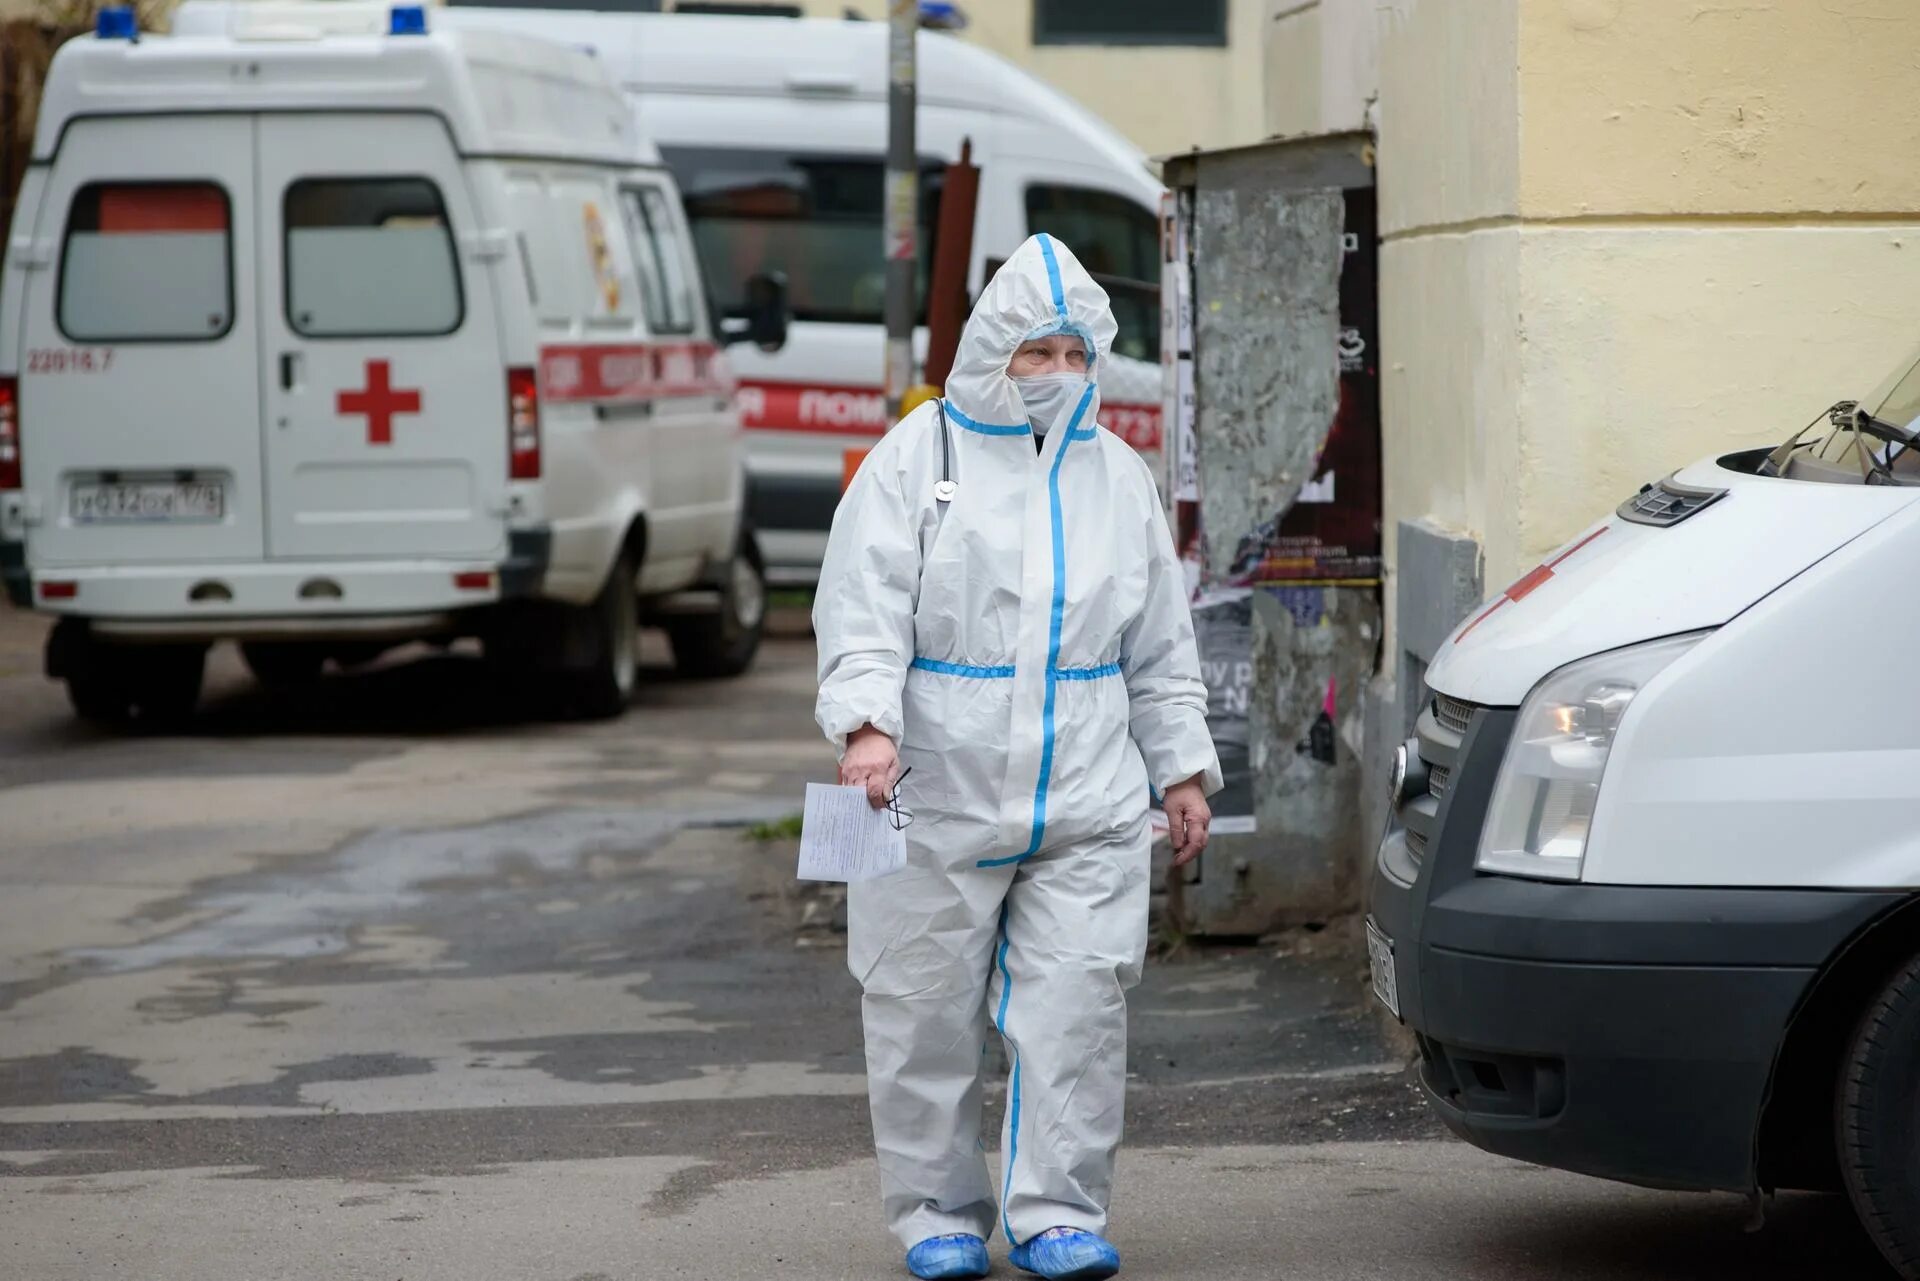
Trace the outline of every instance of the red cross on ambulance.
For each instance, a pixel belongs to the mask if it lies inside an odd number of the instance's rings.
[[[366,416],[369,445],[390,445],[393,439],[393,417],[402,414],[418,415],[423,409],[423,398],[420,389],[396,389],[391,384],[390,361],[383,359],[369,359],[366,363],[365,388],[355,391],[339,391],[336,402],[338,416]]]

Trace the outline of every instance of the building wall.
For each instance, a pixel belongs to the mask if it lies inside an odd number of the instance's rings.
[[[1265,40],[1266,134],[1281,137],[1359,131],[1373,127],[1372,110],[1379,82],[1379,25],[1391,7],[1389,0],[1274,0],[1269,5]]]
[[[1034,46],[1032,0],[960,0],[970,24],[959,36],[993,51],[1028,70],[1093,111],[1151,155],[1256,142],[1266,135],[1265,83],[1263,77],[1263,35],[1273,10],[1290,7],[1279,0],[1228,0],[1228,44],[1223,48],[1076,45]],[[886,20],[886,0],[801,0],[808,15],[838,18],[851,11],[871,20]]]
[[[1377,17],[1384,444],[1390,573],[1398,521],[1427,518],[1481,543],[1490,588],[1510,581],[1642,483],[1706,453],[1782,439],[1835,399],[1867,391],[1920,337],[1920,143],[1920,118],[1904,107],[1920,93],[1920,9],[1906,0],[1847,0],[1821,5],[1629,0],[1354,0]]]

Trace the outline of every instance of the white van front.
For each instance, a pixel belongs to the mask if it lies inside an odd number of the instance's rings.
[[[1463,1138],[1504,1155],[1638,1183],[1700,1189],[1844,1188],[1902,1275],[1920,1275],[1920,1056],[1889,1047],[1886,1027],[1920,1035],[1920,691],[1900,656],[1920,628],[1920,594],[1909,590],[1903,566],[1920,537],[1920,479],[1906,434],[1920,414],[1920,374],[1908,373],[1862,403],[1836,405],[1824,444],[1752,451],[1696,464],[1639,493],[1464,620],[1427,673],[1430,697],[1394,771],[1393,815],[1377,854],[1368,928],[1376,991],[1420,1039],[1422,1081],[1437,1113]]]

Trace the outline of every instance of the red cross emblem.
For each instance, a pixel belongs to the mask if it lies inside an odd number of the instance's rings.
[[[419,389],[397,390],[390,385],[390,361],[369,359],[366,368],[366,386],[364,390],[339,392],[337,396],[337,412],[340,416],[365,415],[368,421],[368,442],[371,446],[392,444],[392,420],[396,414],[419,414],[422,408],[422,397]]]

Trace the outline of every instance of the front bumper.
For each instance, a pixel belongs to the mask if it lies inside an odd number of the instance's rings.
[[[250,561],[230,563],[29,567],[26,545],[0,541],[0,572],[15,603],[57,614],[88,618],[98,633],[188,639],[339,635],[342,639],[425,634],[444,629],[461,612],[539,593],[551,558],[551,532],[544,527],[509,531],[505,555],[471,561],[408,559],[339,561]],[[61,584],[59,595],[49,595],[48,583]]]
[[[1523,1160],[1646,1185],[1744,1191],[1755,1185],[1755,1141],[1773,1065],[1792,1015],[1820,968],[1859,930],[1909,897],[1898,893],[1611,886],[1539,882],[1475,873],[1472,860],[1514,716],[1511,709],[1475,709],[1464,732],[1451,733],[1430,712],[1421,718],[1421,750],[1446,778],[1443,794],[1408,797],[1383,841],[1373,883],[1371,913],[1393,942],[1402,1018],[1420,1039],[1422,1082],[1437,1113],[1456,1134],[1484,1149]]]

